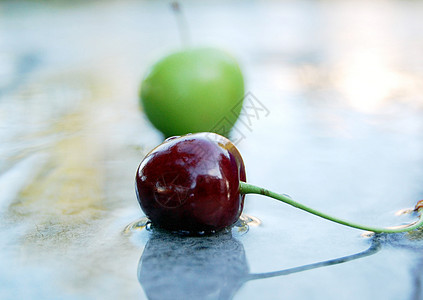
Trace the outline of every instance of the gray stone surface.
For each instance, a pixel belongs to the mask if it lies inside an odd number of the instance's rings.
[[[1,1],[0,6],[0,294],[1,299],[249,299],[422,299],[422,232],[373,238],[362,236],[362,232],[331,223],[264,197],[247,195],[244,213],[261,221],[212,237],[180,237],[132,225],[143,217],[134,195],[134,177],[137,166],[145,154],[163,139],[146,120],[137,103],[139,83],[153,61],[170,52],[181,48],[175,19],[166,1],[125,1],[68,2],[62,1]],[[371,225],[385,226],[406,223],[416,218],[411,214],[395,215],[398,210],[414,206],[423,196],[423,1],[183,1],[183,10],[190,28],[192,45],[214,45],[232,52],[243,67],[248,93],[243,113],[233,133],[246,164],[248,181],[291,196],[302,203],[340,217]]]

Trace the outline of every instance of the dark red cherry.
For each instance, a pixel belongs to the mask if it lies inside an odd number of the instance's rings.
[[[149,153],[142,161],[137,171],[136,178],[136,191],[139,203],[142,209],[154,225],[170,230],[195,232],[211,232],[220,230],[233,224],[237,221],[243,209],[244,195],[239,192],[240,181],[246,181],[245,167],[241,156],[234,144],[224,137],[213,133],[197,133],[168,139]]]

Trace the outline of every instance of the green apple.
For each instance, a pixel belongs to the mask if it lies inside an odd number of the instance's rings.
[[[171,136],[197,132],[214,132],[227,136],[235,123],[242,109],[242,101],[244,94],[244,82],[241,70],[236,60],[225,51],[213,48],[198,48],[180,51],[165,57],[152,66],[142,83],[140,93],[140,101],[145,113],[152,124],[167,137]]]

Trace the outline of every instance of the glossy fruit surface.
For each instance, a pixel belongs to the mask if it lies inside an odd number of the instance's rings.
[[[238,182],[246,180],[245,168],[241,155],[232,142],[222,136],[212,133],[198,133],[183,136],[170,138],[150,152],[141,163],[136,173],[136,192],[141,208],[150,219],[154,225],[170,230],[183,231],[194,233],[217,231],[233,224],[238,220],[243,208],[244,195],[240,194]]]
[[[140,93],[140,100],[145,113],[153,125],[163,133],[166,137],[198,132],[212,131],[227,136],[239,116],[242,106],[242,99],[244,95],[244,82],[242,73],[238,64],[234,58],[224,51],[213,48],[195,48],[173,53],[154,64],[142,82]]]

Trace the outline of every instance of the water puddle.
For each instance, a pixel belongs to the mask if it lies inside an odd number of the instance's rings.
[[[249,231],[250,226],[260,226],[261,222],[259,219],[253,216],[242,214],[238,220],[231,228],[222,231],[231,232],[235,237],[239,237],[245,234]],[[123,234],[127,235],[128,234],[133,234],[145,231],[146,229],[147,231],[151,230],[152,225],[148,217],[145,216],[140,219],[132,222],[126,226],[123,230]],[[204,235],[201,233],[199,233],[199,236]]]

